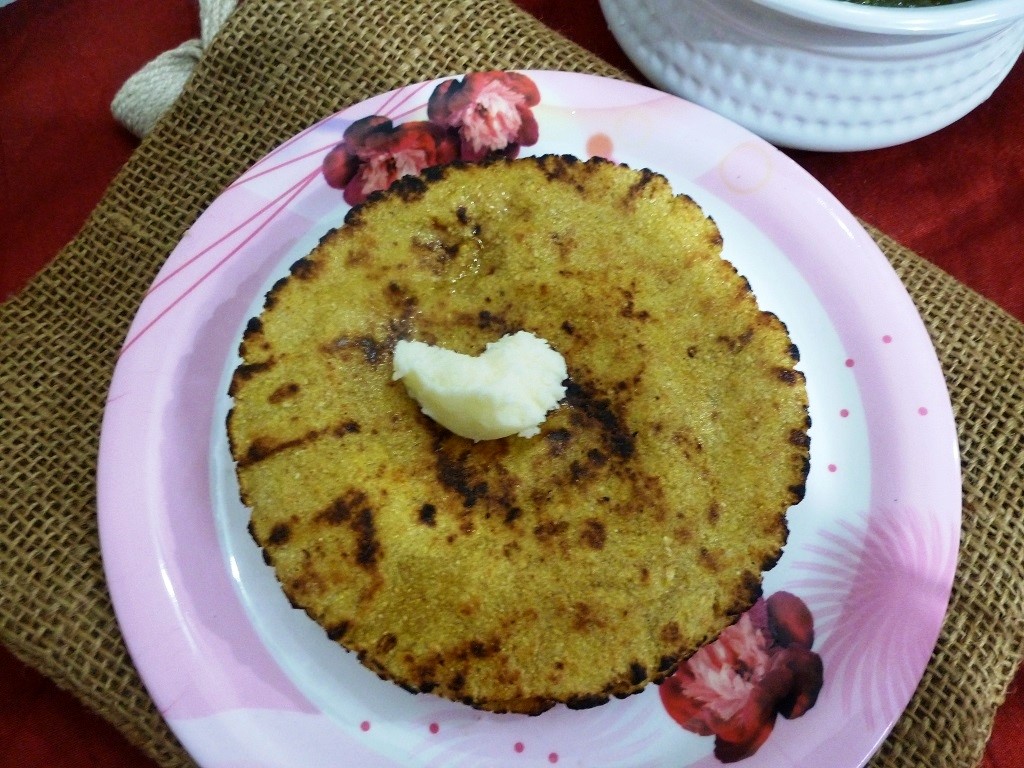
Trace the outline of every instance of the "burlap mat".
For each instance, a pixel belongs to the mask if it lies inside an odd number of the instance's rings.
[[[181,99],[126,165],[76,240],[22,293],[0,308],[0,638],[18,656],[82,698],[165,767],[191,764],[155,710],[126,654],[104,584],[96,527],[94,475],[102,408],[116,353],[147,286],[184,231],[220,190],[276,144],[338,108],[403,84],[474,69],[529,68],[574,70],[616,76],[617,72],[502,0],[448,2],[277,2],[249,0],[232,17],[199,66]],[[876,766],[972,766],[980,759],[997,708],[1024,650],[1024,326],[881,233],[871,232],[908,287],[934,339],[950,387],[959,426],[964,472],[963,544],[951,608],[931,664],[909,708],[871,765]]]

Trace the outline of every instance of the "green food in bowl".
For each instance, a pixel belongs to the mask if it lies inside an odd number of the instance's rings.
[[[905,8],[916,7],[925,7],[947,5],[967,2],[970,0],[844,0],[857,4],[876,6]]]

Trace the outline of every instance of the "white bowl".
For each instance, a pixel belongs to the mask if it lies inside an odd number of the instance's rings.
[[[608,25],[625,52],[655,85],[714,110],[780,146],[829,151],[873,149],[902,143],[929,134],[956,121],[986,99],[1004,78],[1024,48],[1024,0],[973,0],[946,6],[907,8],[865,6],[840,0],[600,0]]]

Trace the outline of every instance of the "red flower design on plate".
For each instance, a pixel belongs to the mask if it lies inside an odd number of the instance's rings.
[[[402,176],[419,173],[426,168],[453,161],[458,155],[457,141],[453,133],[433,123],[422,121],[416,121],[395,125],[389,117],[373,115],[353,122],[344,132],[342,141],[327,154],[323,163],[323,172],[326,181],[330,186],[344,190],[344,198],[351,206],[361,203],[373,192],[385,189]]]
[[[515,72],[493,71],[467,74],[462,80],[448,80],[440,84],[431,95],[428,104],[428,116],[431,121],[443,127],[457,130],[460,140],[460,158],[474,163],[496,152],[511,158],[516,157],[521,146],[530,146],[538,141],[539,129],[531,108],[540,102],[539,90],[529,77]]]
[[[788,592],[777,592],[766,600],[760,599],[733,625],[725,629],[716,640],[700,649],[663,683],[660,689],[661,699],[669,715],[686,729],[699,735],[715,735],[715,756],[723,762],[736,762],[754,754],[770,735],[778,714],[788,718],[800,717],[814,705],[823,683],[823,668],[820,656],[811,650],[814,638],[813,617],[802,599]]]

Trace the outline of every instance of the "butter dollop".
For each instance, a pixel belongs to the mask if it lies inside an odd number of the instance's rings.
[[[394,380],[402,380],[408,392],[419,404],[423,413],[456,434],[476,441],[506,437],[515,434],[524,437],[535,436],[547,415],[565,395],[564,382],[568,374],[564,358],[543,339],[527,331],[519,331],[487,344],[483,354],[473,356],[418,341],[398,340],[394,350]]]

